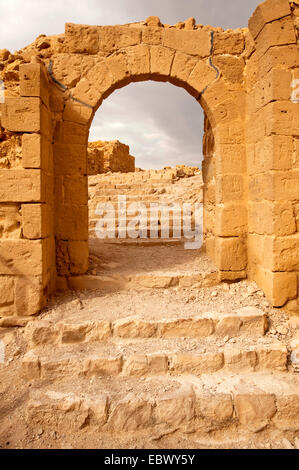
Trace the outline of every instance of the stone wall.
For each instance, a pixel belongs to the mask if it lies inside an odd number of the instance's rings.
[[[277,1],[271,2],[267,1],[259,6],[249,21],[249,35],[246,81],[247,93],[247,130],[246,135],[247,151],[248,191],[248,242],[249,276],[257,281],[275,306],[283,306],[289,301],[288,308],[298,312],[297,298],[298,294],[299,262],[299,233],[298,212],[299,190],[299,102],[291,101],[293,79],[299,78],[299,50],[298,46],[299,30],[299,2]]]
[[[129,146],[122,143],[117,140],[113,141],[103,141],[89,142],[87,151],[88,161],[88,175],[92,175],[110,172],[117,172],[126,173],[135,171],[135,158],[129,154]]]
[[[210,254],[218,268],[222,279],[233,280],[246,276],[257,281],[275,306],[287,305],[298,312],[299,244],[298,221],[298,167],[299,106],[291,87],[299,74],[298,16],[298,2],[283,0],[266,0],[255,11],[249,22],[249,28],[229,30],[196,24],[194,18],[174,25],[163,25],[158,17],[150,17],[146,21],[122,26],[94,26],[66,24],[65,33],[55,36],[40,36],[30,45],[15,54],[1,50],[0,55],[0,78],[5,84],[5,102],[1,104],[0,148],[0,316],[25,316],[38,312],[55,288],[56,279],[61,283],[68,277],[84,274],[88,267],[88,221],[87,148],[89,129],[96,110],[113,91],[130,83],[143,80],[164,81],[184,88],[203,108],[206,116],[204,154],[205,227]]]

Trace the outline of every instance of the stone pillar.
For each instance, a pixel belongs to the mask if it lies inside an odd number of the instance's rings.
[[[41,64],[28,64],[20,66],[20,97],[6,97],[5,102],[1,107],[2,125],[6,131],[22,134],[22,166],[11,169],[0,170],[0,202],[8,206],[17,205],[19,214],[20,231],[16,237],[2,238],[0,244],[0,296],[2,304],[0,306],[0,317],[26,316],[36,314],[45,304],[47,298],[55,289],[56,273],[54,251],[54,242],[52,217],[53,213],[53,177],[52,140],[52,122],[49,107],[48,81],[46,73]]]
[[[56,255],[57,269],[61,284],[64,285],[63,278],[86,273],[88,266],[88,192],[87,169],[87,147],[89,126],[81,122],[76,122],[76,113],[72,115],[73,121],[67,118],[57,125],[54,141],[55,183],[55,221]]]
[[[247,147],[248,151],[249,221],[249,239],[250,277],[256,280],[274,306],[281,307],[291,301],[289,305],[295,310],[299,310],[296,298],[298,297],[299,246],[298,219],[296,215],[299,197],[299,166],[298,153],[299,121],[299,104],[291,101],[291,83],[299,68],[298,44],[289,2],[285,0],[268,0],[258,7],[249,21],[249,29],[255,44],[255,50],[248,61],[248,98],[247,102],[248,118]]]

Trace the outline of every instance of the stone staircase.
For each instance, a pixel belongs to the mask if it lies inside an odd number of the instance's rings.
[[[20,376],[28,385],[29,395],[23,412],[28,428],[71,437],[72,441],[89,448],[90,442],[125,442],[129,438],[136,443],[141,436],[146,446],[153,446],[166,436],[172,435],[177,449],[181,438],[190,446],[196,446],[199,441],[212,442],[214,446],[238,446],[241,440],[247,448],[258,438],[263,442],[285,438],[292,442],[299,436],[299,322],[291,321],[284,310],[271,308],[257,285],[248,281],[220,284],[217,271],[203,250],[184,250],[183,240],[160,239],[156,240],[101,240],[90,238],[90,268],[88,274],[70,279],[72,291],[55,300],[41,315],[27,324],[24,334],[26,350],[22,357]],[[134,199],[146,185],[138,182],[141,172],[126,189]],[[91,195],[91,206],[101,198],[115,197],[115,187],[106,186],[108,192]],[[167,186],[165,194],[174,199]]]
[[[124,433],[145,433],[152,438],[174,432],[189,436],[207,436],[220,441],[231,436],[247,436],[248,440],[258,433],[284,433],[290,438],[299,432],[299,378],[292,364],[290,341],[281,337],[273,338],[269,331],[272,320],[262,309],[248,306],[234,309],[226,314],[214,312],[193,316],[181,311],[179,317],[164,311],[152,311],[150,320],[141,314],[133,316],[109,317],[94,309],[91,313],[70,309],[59,322],[50,314],[29,323],[24,331],[28,349],[22,361],[22,375],[30,384],[30,397],[26,409],[26,420],[30,425],[61,432],[73,431],[120,437]],[[137,303],[138,290],[130,294]]]
[[[167,204],[175,203],[181,205],[188,202],[193,205],[197,202],[202,202],[202,189],[203,185],[201,172],[193,168],[185,167],[178,167],[161,170],[153,170],[137,171],[133,173],[114,173],[95,175],[89,177],[89,233],[90,237],[96,237],[95,230],[97,222],[101,217],[96,214],[96,208],[98,204],[112,203],[115,210],[116,222],[115,237],[119,238],[118,203],[118,196],[126,196],[126,206],[127,211],[132,203],[141,203],[146,207],[148,215],[146,236],[150,239],[151,233],[150,219],[149,217],[151,204]],[[163,235],[161,224],[161,216],[159,216],[157,238],[161,239],[176,237],[172,227],[180,226],[180,237],[184,235],[181,223],[181,219],[176,219],[175,215],[170,212],[169,229],[168,237]],[[133,220],[136,215],[127,213],[127,224]],[[190,228],[194,229],[194,217]],[[124,238],[129,238],[128,232]]]

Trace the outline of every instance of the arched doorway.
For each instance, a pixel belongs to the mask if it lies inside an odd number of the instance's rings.
[[[208,252],[218,267],[222,279],[234,280],[246,276],[246,211],[244,203],[245,185],[245,154],[243,124],[243,108],[237,105],[244,99],[244,90],[235,84],[232,91],[219,68],[214,64],[211,56],[219,38],[215,37],[212,30],[163,30],[158,26],[143,25],[139,28],[125,27],[103,27],[100,31],[102,48],[108,56],[100,59],[73,88],[66,99],[62,119],[57,125],[54,141],[55,181],[57,194],[63,194],[63,199],[56,200],[56,245],[58,274],[67,277],[84,273],[87,268],[88,251],[86,177],[86,149],[88,133],[94,114],[104,100],[115,90],[135,81],[165,81],[184,88],[203,108],[206,115],[206,127],[207,131],[206,148],[213,149],[213,159],[210,154],[205,162],[206,186],[209,203],[205,204],[207,243]],[[76,37],[82,34],[82,26],[66,25],[67,37],[76,44]],[[71,193],[76,187],[76,198],[68,193],[68,187]],[[67,168],[62,168],[62,160]]]

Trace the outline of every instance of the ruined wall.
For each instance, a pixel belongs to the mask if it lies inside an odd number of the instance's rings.
[[[274,305],[281,306],[290,300],[292,309],[298,309],[298,187],[298,102],[291,101],[291,83],[298,75],[298,3],[286,0],[266,0],[256,10],[249,22],[249,29],[224,30],[196,24],[193,18],[176,25],[163,25],[157,17],[150,17],[144,22],[121,26],[94,26],[66,24],[65,34],[50,37],[42,36],[13,56],[6,51],[0,52],[0,74],[5,83],[5,102],[1,104],[0,197],[1,237],[0,242],[1,316],[27,315],[38,311],[49,294],[54,291],[56,278],[62,284],[67,277],[86,273],[88,265],[88,220],[87,147],[90,124],[98,107],[115,90],[132,82],[152,79],[183,87],[203,107],[206,117],[204,178],[207,184],[205,196],[207,204],[205,225],[210,254],[218,268],[221,279],[234,280],[249,275],[258,282]]]
[[[117,140],[113,141],[103,141],[89,142],[87,151],[88,161],[88,175],[92,175],[110,172],[117,172],[126,173],[135,171],[135,158],[129,154],[129,146],[122,143]]]
[[[37,313],[44,305],[49,295],[55,291],[56,270],[53,222],[54,194],[53,183],[52,122],[50,108],[49,80],[43,66],[39,64],[28,64],[22,55],[13,55],[3,49],[0,54],[0,78],[5,82],[5,101],[1,106],[0,139],[0,317],[28,316]]]
[[[296,299],[298,295],[299,252],[298,213],[299,189],[299,103],[291,100],[293,78],[299,78],[299,62],[298,33],[299,3],[282,1],[264,2],[255,12],[249,21],[249,29],[251,34],[248,38],[248,59],[246,72],[247,98],[247,138],[249,231],[248,236],[249,271],[250,277],[258,282],[274,305],[283,306],[290,300],[289,307],[295,311],[299,308]]]

